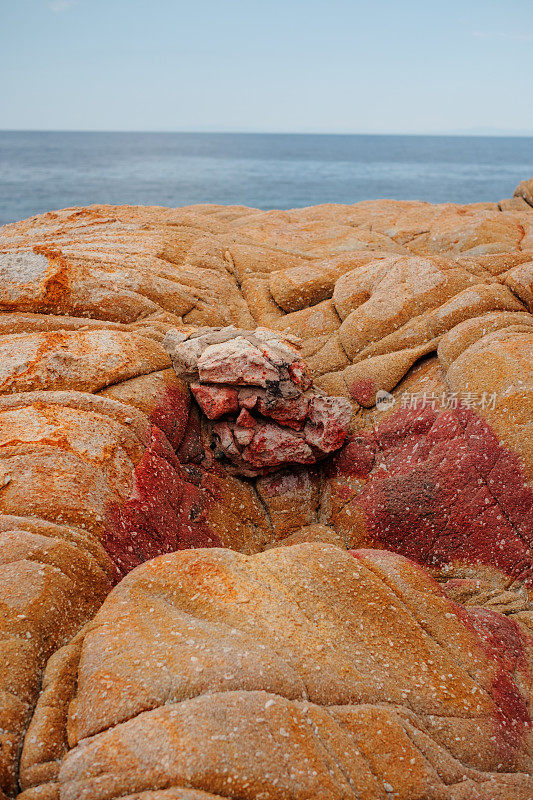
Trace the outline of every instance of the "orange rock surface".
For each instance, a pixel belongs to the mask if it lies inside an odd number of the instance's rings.
[[[387,201],[266,212],[240,207],[200,206],[178,209],[97,206],[54,212],[0,228],[0,799],[22,793],[25,800],[121,798],[368,798],[516,800],[531,797],[528,692],[530,653],[533,509],[533,213],[530,182],[523,181],[512,200],[463,206]],[[317,391],[351,403],[350,436],[336,454],[317,464],[291,464],[256,477],[236,474],[209,449],[207,410],[236,415],[233,394],[219,407],[175,371],[163,341],[170,329],[189,336],[227,326],[297,338]],[[235,425],[243,448],[256,411],[243,408]]]

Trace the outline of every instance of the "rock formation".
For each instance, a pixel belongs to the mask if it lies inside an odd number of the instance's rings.
[[[276,549],[249,557],[225,549],[191,550],[154,559],[129,574],[110,595],[92,622],[50,661],[22,755],[20,778],[23,788],[46,778],[48,795],[70,800],[123,798],[273,798],[277,800],[412,797],[428,800],[532,796],[527,734],[529,681],[526,645],[518,625],[500,614],[481,609],[466,610],[452,602],[418,566],[396,554],[372,550],[347,551],[318,543]],[[23,799],[39,796],[29,788]]]
[[[197,331],[188,335],[178,330],[170,330],[163,343],[170,355],[177,374],[189,379],[189,386],[198,405],[209,421],[217,421],[212,425],[208,425],[206,453],[211,450],[215,459],[222,461],[233,473],[254,477],[291,464],[313,464],[340,448],[347,436],[352,414],[352,404],[344,397],[330,397],[312,390],[312,380],[306,365],[300,358],[297,350],[273,332],[261,328],[248,332],[229,327]]]
[[[387,201],[266,212],[240,207],[200,206],[178,209],[97,206],[54,212],[0,228],[0,800],[22,793],[23,800],[269,798],[366,798],[516,800],[530,798],[531,746],[528,738],[531,629],[533,428],[533,213],[530,181],[522,182],[513,199],[463,206]]]

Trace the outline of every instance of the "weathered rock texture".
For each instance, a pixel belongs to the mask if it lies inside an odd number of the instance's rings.
[[[80,647],[92,659],[82,627],[92,619],[113,585],[136,566],[160,554],[189,548],[224,547],[250,556],[278,545],[320,540],[338,547],[287,550],[312,566],[348,558],[338,548],[373,547],[393,550],[425,565],[452,597],[468,606],[492,609],[468,613],[491,628],[494,646],[483,651],[491,670],[501,669],[495,641],[506,640],[500,649],[523,659],[509,631],[530,624],[532,497],[533,212],[529,182],[523,182],[512,200],[463,206],[388,201],[265,212],[239,207],[200,206],[181,209],[98,207],[52,212],[0,230],[0,798],[17,794],[22,743],[42,687],[21,767],[27,800],[57,797],[57,769],[65,748],[63,720],[75,685]],[[176,375],[162,339],[174,328],[190,341],[229,326],[248,332],[266,328],[284,339],[297,336],[316,391],[348,400],[352,408],[351,435],[335,455],[315,464],[256,464],[242,477],[248,416],[233,381],[213,392],[215,370],[196,381]],[[523,734],[497,758],[491,744],[484,763],[435,734],[423,717],[425,768],[436,770],[429,797],[519,798],[522,777],[488,783],[485,773],[525,771]],[[381,796],[353,786],[345,758],[324,746],[330,706],[382,709],[387,694],[307,697],[309,682],[289,696],[284,714],[317,717],[314,752],[337,787],[337,796]],[[253,720],[235,706],[213,710],[206,682],[188,703],[208,703],[204,710],[184,711],[191,725],[185,749],[227,720],[228,733],[241,718],[244,737]],[[522,702],[506,680],[515,681],[523,698],[522,670],[506,661],[503,694],[492,694],[495,704],[475,726],[490,739],[496,713],[516,732],[525,721]],[[202,798],[203,784],[165,774],[163,782],[108,784],[105,796]],[[62,798],[97,798],[76,781],[84,771],[73,706],[69,712],[71,753],[62,766]],[[135,673],[135,654],[122,660],[120,636],[113,617],[106,629],[117,666],[97,693],[124,694]],[[264,757],[287,764],[284,780],[301,764],[306,747],[297,721]],[[204,432],[226,420],[239,457],[216,459]],[[165,762],[162,722],[146,727],[136,733],[152,766]],[[121,776],[130,770],[121,724],[112,743],[95,745],[104,766],[111,758]],[[272,787],[256,791],[251,785],[209,784],[207,797],[278,797]],[[247,749],[206,749],[205,775],[217,751],[228,770],[236,770]],[[246,675],[260,676],[236,659],[234,692],[261,691]],[[387,605],[366,595],[360,636]],[[405,672],[419,656],[406,644],[387,662]],[[330,586],[328,642],[344,635]],[[296,432],[303,419],[294,408],[284,420],[272,418],[274,431]],[[267,393],[259,395],[249,415],[267,429]],[[451,731],[460,713],[446,693],[440,713]],[[472,668],[470,645],[451,639],[454,658]],[[151,619],[132,600],[131,614],[149,634]],[[363,728],[375,754],[387,752],[373,728]],[[402,798],[428,796],[405,776]],[[419,601],[430,602],[434,585],[423,578]],[[277,551],[242,563],[261,564],[285,557]],[[211,554],[201,551],[197,570],[209,572]],[[298,435],[317,457],[329,450]],[[125,582],[109,600],[108,608],[129,591]],[[375,407],[377,392],[390,401],[385,412]],[[163,626],[159,635],[164,650],[173,630]],[[470,770],[462,785],[457,762]],[[197,602],[188,588],[180,602]],[[167,677],[181,686],[185,672]],[[154,709],[164,701],[154,688]],[[314,580],[316,596],[327,584]],[[334,728],[343,753],[348,745]],[[194,624],[191,643],[202,638]],[[149,688],[152,668],[141,677]],[[224,416],[207,422],[222,406]],[[170,558],[186,564],[186,553]],[[180,586],[175,573],[167,586]]]
[[[431,800],[511,798],[526,800],[533,792],[527,727],[530,684],[526,638],[516,623],[484,608],[467,611],[451,601],[420,567],[393,553],[363,550],[349,552],[318,543],[277,549],[250,557],[222,549],[188,551],[157,558],[135,570],[121,582],[83,633],[52,658],[23,750],[20,777],[24,799],[59,796],[65,800],[103,800],[130,797],[188,797],[184,789],[208,793],[197,797],[296,799],[305,798],[382,800],[391,797]],[[46,782],[40,793],[30,787]]]

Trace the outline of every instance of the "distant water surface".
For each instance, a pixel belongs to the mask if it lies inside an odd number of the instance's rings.
[[[519,180],[533,176],[533,138],[334,135],[33,132],[0,132],[0,225],[52,209],[96,203],[177,206],[201,203],[241,204],[263,209],[296,207],[328,202],[352,203],[365,199],[387,198],[466,203],[480,201],[496,201],[511,195]]]

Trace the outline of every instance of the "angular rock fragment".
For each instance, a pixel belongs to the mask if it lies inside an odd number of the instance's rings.
[[[312,390],[312,382],[307,366],[300,356],[293,336],[285,341],[280,335],[261,327],[251,333],[230,327],[209,332],[204,329],[193,333],[185,340],[182,331],[170,331],[163,341],[179,376],[198,379],[189,383],[192,393],[208,420],[222,420],[209,429],[209,446],[215,458],[229,463],[229,467],[238,474],[253,476],[289,464],[312,464],[342,446],[347,435],[352,414],[351,402],[342,397],[327,397]]]
[[[265,355],[254,344],[239,336],[227,342],[208,346],[202,353],[198,360],[197,365],[200,382],[207,383],[259,386],[265,388],[271,383],[278,380],[278,372]]]
[[[311,464],[316,460],[312,450],[303,438],[298,436],[294,433],[279,426],[269,423],[258,425],[250,445],[242,451],[242,459],[255,467],[276,467],[282,464]]]
[[[193,383],[190,387],[193,394],[198,404],[208,419],[216,419],[227,413],[239,413],[238,395],[237,391],[229,387],[216,387],[203,384]]]

